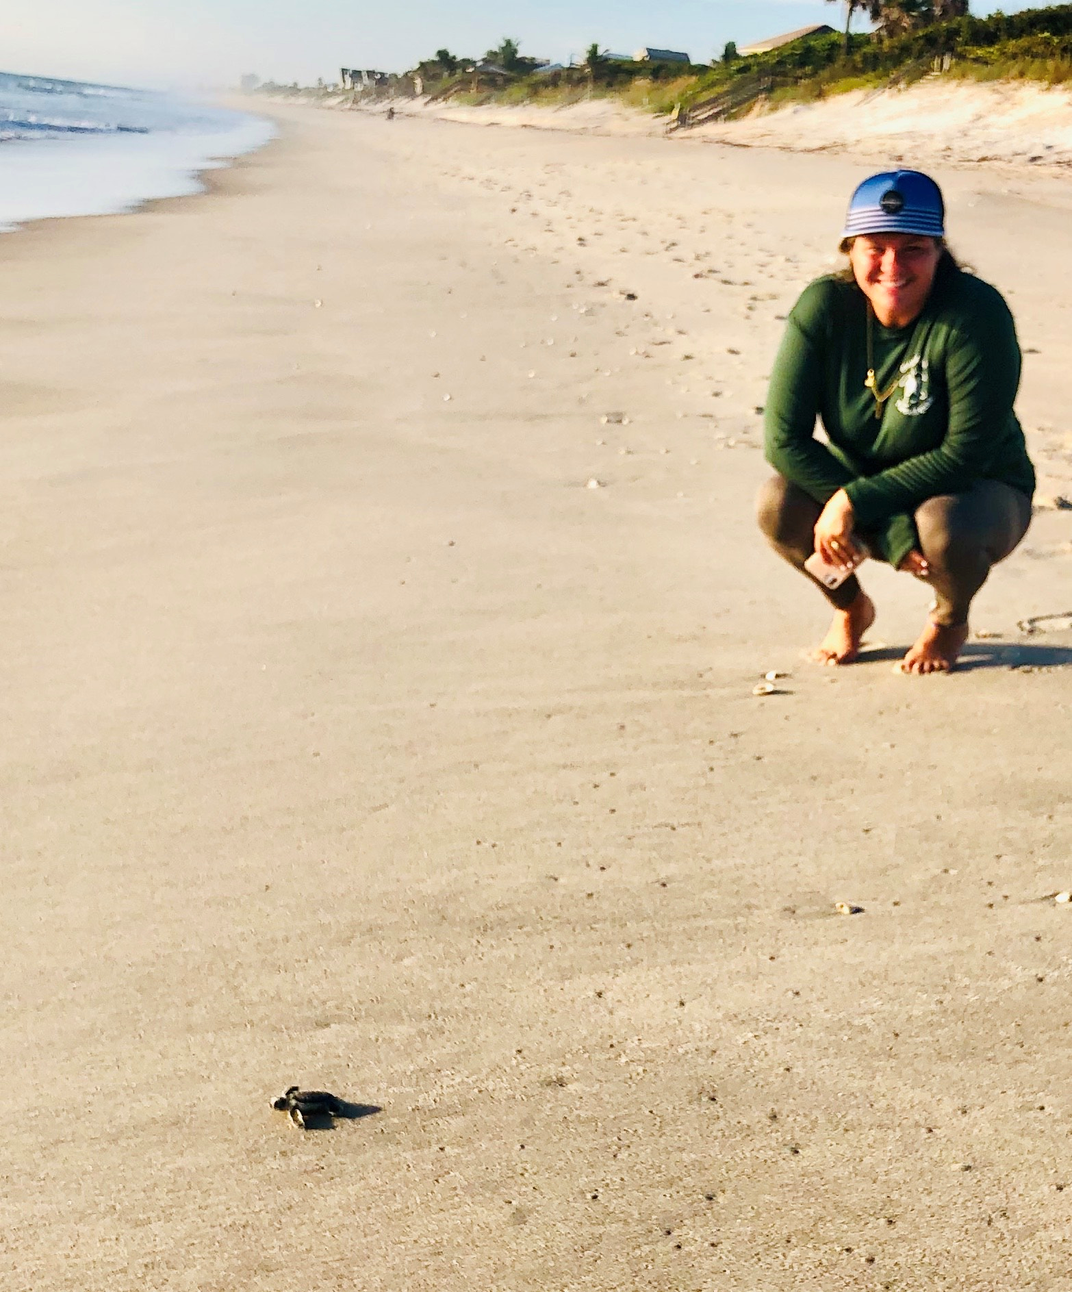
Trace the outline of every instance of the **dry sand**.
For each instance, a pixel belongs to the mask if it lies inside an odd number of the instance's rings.
[[[771,146],[803,151],[850,151],[856,156],[920,166],[950,165],[1027,166],[1045,171],[1072,166],[1072,95],[1066,87],[1047,87],[1034,83],[979,83],[938,76],[930,77],[907,90],[860,91],[774,112],[758,112],[739,122],[700,128],[698,136],[749,146]]]
[[[284,137],[213,181],[214,195],[162,204],[134,216],[53,223],[2,238],[4,574],[4,1213],[0,1281],[10,1292],[633,1290],[1070,1289],[1072,908],[1042,899],[1072,885],[1067,778],[1072,632],[1017,633],[1018,619],[1072,609],[1072,512],[1047,511],[981,595],[965,668],[952,678],[908,679],[890,669],[923,620],[925,590],[881,567],[871,574],[883,645],[849,670],[812,669],[799,656],[826,618],[817,595],[762,548],[752,518],[764,384],[784,314],[802,285],[825,266],[857,164],[848,159],[503,130],[280,108]],[[1021,408],[1049,492],[1072,490],[1072,230],[1061,185],[943,169],[957,245],[1008,294],[1029,352]],[[381,1109],[323,1132],[292,1132],[268,1100],[296,1081]],[[766,669],[789,673],[764,700],[751,690]]]
[[[674,143],[720,142],[737,146],[787,149],[796,152],[848,152],[854,157],[918,166],[985,165],[992,171],[1000,167],[1025,167],[1036,172],[1065,174],[1072,163],[1072,92],[1063,86],[1047,87],[1034,82],[979,82],[934,74],[910,87],[863,90],[773,110],[762,104],[744,118],[731,122],[717,122],[673,134]],[[396,99],[357,107],[364,112],[382,116],[390,105],[398,114],[478,125],[499,125],[613,136],[663,136],[668,121],[607,95],[555,108],[533,104],[488,104],[477,106],[454,102]],[[324,107],[350,108],[349,95],[321,99]]]

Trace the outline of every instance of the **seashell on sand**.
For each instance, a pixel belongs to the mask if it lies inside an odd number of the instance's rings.
[[[841,901],[835,903],[835,909],[838,914],[843,915],[853,915],[863,913],[864,908],[860,906]]]

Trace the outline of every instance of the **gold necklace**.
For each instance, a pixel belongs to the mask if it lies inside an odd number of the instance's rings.
[[[883,416],[885,403],[891,398],[900,386],[902,378],[900,373],[885,392],[878,390],[873,353],[873,312],[869,301],[867,307],[867,329],[866,338],[868,371],[864,383],[865,388],[871,391],[875,401],[875,418],[880,421]]]

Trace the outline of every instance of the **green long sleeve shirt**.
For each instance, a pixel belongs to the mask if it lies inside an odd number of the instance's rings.
[[[863,385],[869,368],[867,300],[856,284],[831,275],[809,284],[792,310],[773,373],[766,408],[765,453],[773,468],[822,504],[843,487],[853,506],[857,527],[878,554],[896,567],[918,541],[912,513],[927,498],[965,490],[978,480],[1001,480],[1031,497],[1036,478],[1013,406],[1020,379],[1021,356],[1011,313],[998,290],[943,259],[923,312],[908,328],[885,328],[872,319],[872,349],[879,392],[898,386],[877,419],[874,395]],[[829,443],[814,438],[817,416]]]

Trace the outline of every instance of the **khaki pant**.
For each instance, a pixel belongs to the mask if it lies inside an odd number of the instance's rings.
[[[915,522],[930,571],[927,581],[934,591],[935,605],[931,618],[936,625],[947,626],[966,624],[971,601],[985,582],[993,565],[1007,557],[1024,537],[1031,519],[1031,501],[1025,494],[1001,482],[983,480],[965,492],[929,498],[915,510]],[[776,474],[761,488],[757,501],[758,524],[776,551],[792,565],[803,571],[803,563],[814,550],[813,531],[822,509],[804,490]],[[855,574],[838,588],[830,590],[813,580],[836,608],[847,609],[860,589]]]

